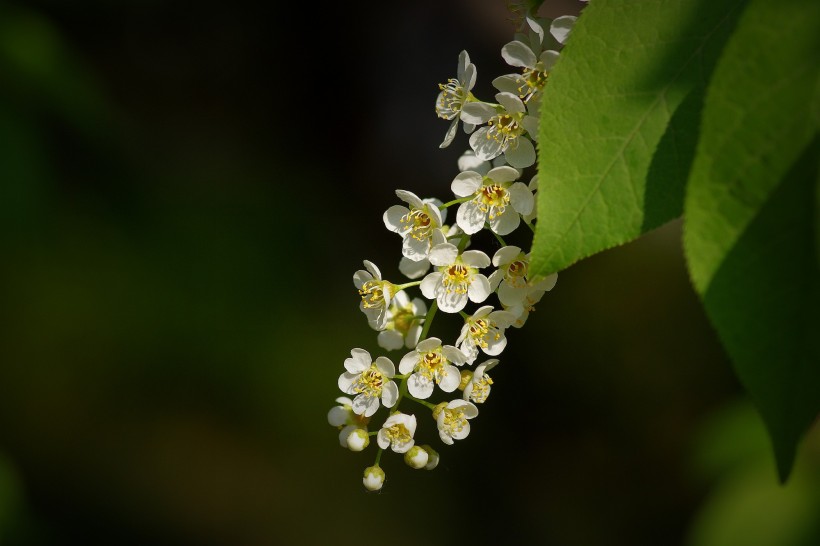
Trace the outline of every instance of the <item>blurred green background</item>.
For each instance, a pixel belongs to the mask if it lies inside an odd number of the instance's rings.
[[[442,462],[435,472],[414,471],[389,452],[382,460],[388,481],[380,494],[365,494],[360,476],[375,454],[343,451],[325,416],[339,394],[335,383],[351,347],[379,350],[359,308],[350,277],[366,257],[378,263],[388,278],[398,278],[399,238],[383,229],[381,213],[395,202],[394,188],[447,198],[457,156],[468,146],[463,134],[449,150],[437,149],[447,126],[432,110],[438,84],[454,74],[458,51],[467,48],[478,68],[478,94],[489,97],[491,78],[507,72],[498,52],[514,33],[502,1],[262,6],[252,3],[189,3],[153,0],[0,2],[0,318],[0,544],[359,544],[372,541],[400,544],[515,543],[569,545],[807,545],[820,543],[820,442],[817,429],[808,437],[789,487],[779,488],[762,425],[745,400],[685,275],[678,222],[568,269],[523,329],[511,331],[490,401],[482,407],[469,438],[448,449],[435,437],[433,421],[420,416],[420,436],[441,450]],[[552,16],[579,11],[575,2],[547,3],[542,12]],[[453,340],[442,319],[432,333]]]

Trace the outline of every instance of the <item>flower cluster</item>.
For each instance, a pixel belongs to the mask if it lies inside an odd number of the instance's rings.
[[[451,122],[441,148],[454,142],[460,124],[469,136],[470,149],[458,161],[459,172],[450,183],[451,198],[445,201],[435,198],[422,198],[407,189],[395,191],[400,203],[390,206],[383,215],[384,226],[401,237],[401,256],[397,270],[411,281],[398,284],[385,279],[377,266],[367,260],[352,278],[360,297],[360,308],[377,337],[378,346],[387,351],[405,351],[400,357],[374,356],[362,348],[353,348],[337,383],[343,394],[328,414],[328,422],[339,429],[340,445],[355,452],[366,449],[374,435],[378,446],[375,463],[364,470],[363,483],[368,490],[381,490],[386,476],[379,462],[384,451],[403,454],[405,463],[413,469],[434,469],[440,456],[430,445],[416,444],[417,426],[425,414],[434,420],[441,442],[449,445],[468,436],[479,405],[487,401],[494,383],[488,372],[498,366],[507,343],[506,330],[523,326],[543,295],[556,284],[556,274],[541,280],[529,275],[530,254],[503,239],[526,225],[526,240],[537,221],[535,176],[524,179],[525,171],[535,163],[540,99],[554,64],[576,18],[568,16],[549,21],[528,16],[522,26],[527,31],[501,49],[503,60],[519,71],[494,79],[495,102],[482,102],[471,93],[478,74],[466,51],[460,54],[455,77],[440,85],[435,107],[438,116]],[[460,332],[449,337],[452,344],[429,335],[437,311],[458,315],[464,320]],[[476,248],[480,231],[495,247],[491,254]],[[388,413],[372,431],[368,427],[383,405]],[[450,207],[457,207],[454,224],[445,225]],[[407,295],[411,288],[417,288],[423,298]],[[470,304],[477,304],[472,312],[465,311]]]

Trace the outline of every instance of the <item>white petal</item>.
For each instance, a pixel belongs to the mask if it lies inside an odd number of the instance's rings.
[[[417,279],[424,275],[430,269],[430,263],[426,258],[418,261],[412,260],[404,256],[400,261],[398,269],[401,273],[410,279]]]
[[[488,280],[484,275],[478,274],[474,276],[473,280],[468,289],[468,296],[470,300],[475,303],[480,303],[486,300],[489,296],[491,292]]]
[[[404,346],[404,337],[399,332],[392,330],[386,330],[379,333],[377,337],[377,342],[379,346],[389,351],[400,349]]]
[[[530,166],[534,164],[536,157],[535,150],[532,143],[528,138],[522,136],[513,140],[513,144],[508,147],[505,152],[505,158],[510,165],[522,169]]]
[[[448,129],[442,142],[440,143],[439,148],[445,148],[449,146],[453,141],[456,135],[458,127],[459,122],[459,118],[455,117],[452,121]]]
[[[459,55],[458,59],[457,72],[457,79],[461,82],[465,74],[467,67],[471,64],[470,61],[469,55],[466,50],[462,50]]]
[[[353,277],[353,281],[355,288],[359,289],[367,282],[373,280],[373,275],[367,271],[363,270],[359,270],[354,273]]]
[[[489,166],[486,161],[484,161],[476,157],[474,153],[470,150],[463,153],[459,158],[457,162],[459,171],[463,172],[468,171],[475,171],[481,174],[486,174],[487,170],[489,170]],[[479,184],[480,186],[480,179]]]
[[[437,288],[439,285],[440,287],[443,274],[440,272],[434,272],[427,275],[422,281],[419,288],[424,296],[425,297],[432,300],[436,298]]]
[[[526,285],[522,287],[515,287],[506,282],[500,285],[498,289],[498,295],[499,299],[503,305],[511,307],[521,305],[525,300],[530,289]]]
[[[568,38],[577,19],[575,16],[562,16],[553,20],[550,27],[550,32],[560,44],[564,44]]]
[[[432,381],[420,374],[417,373],[410,376],[407,383],[408,389],[411,395],[417,398],[424,399],[430,397],[434,389],[434,385]]]
[[[533,68],[537,62],[537,58],[529,46],[519,41],[512,41],[503,46],[501,53],[502,57],[509,65],[524,68]]]
[[[398,398],[399,392],[398,387],[394,381],[389,381],[383,386],[382,391],[382,402],[384,406],[389,408],[393,406],[396,402]]]
[[[377,443],[381,449],[387,449],[390,445],[390,439],[387,437],[386,430],[383,428],[378,431],[377,437]]]
[[[526,108],[524,104],[517,94],[504,92],[496,94],[496,99],[504,108],[508,113],[519,113],[526,112]]]
[[[372,362],[372,358],[369,352],[365,350],[357,348],[351,349],[351,359],[345,360],[345,367],[349,372],[359,373],[370,367]],[[351,365],[347,365],[349,361]]]
[[[492,85],[500,92],[507,92],[515,94],[519,93],[519,89],[522,85],[520,76],[515,74],[508,74],[496,78],[492,81]]]
[[[465,197],[474,195],[479,189],[481,187],[483,178],[481,174],[477,172],[468,170],[460,173],[455,177],[451,184],[451,191],[458,197]]]
[[[511,207],[507,207],[502,214],[497,215],[489,221],[491,230],[499,235],[503,236],[513,232],[520,225],[520,215]]]
[[[515,320],[515,315],[505,310],[498,310],[500,311],[495,311],[490,314],[489,320],[499,328],[504,329],[509,327]]]
[[[452,437],[457,440],[460,440],[465,438],[469,435],[470,431],[470,422],[464,422],[462,428],[454,430],[452,434]]]
[[[494,266],[498,267],[502,264],[509,264],[516,260],[522,252],[520,247],[509,245],[499,249],[493,256],[492,263]]]
[[[374,264],[368,260],[364,260],[363,263],[365,267],[372,275],[375,279],[380,280],[382,279],[381,273],[378,267]]]
[[[541,281],[535,284],[534,288],[538,290],[549,291],[557,284],[558,273],[553,273]]]
[[[489,276],[488,280],[490,284],[491,291],[496,291],[500,282],[503,280],[504,275],[502,271],[496,270]]]
[[[398,233],[400,233],[402,229],[401,223],[400,221],[402,217],[410,212],[408,208],[400,205],[393,205],[383,214],[383,220],[385,225],[388,230]]]
[[[538,128],[539,126],[539,118],[534,115],[527,115],[521,120],[521,124],[524,128],[529,134],[532,138],[537,139],[539,132]]]
[[[388,378],[392,378],[395,374],[395,367],[392,361],[388,358],[384,356],[380,356],[374,361],[375,366],[384,376]]]
[[[484,124],[497,114],[496,109],[487,103],[479,102],[467,102],[463,107],[459,118],[464,122],[476,125]]]
[[[501,183],[512,182],[518,179],[521,173],[516,169],[509,166],[500,166],[492,169],[487,173],[487,177],[496,182]]]
[[[463,87],[466,91],[470,91],[474,86],[476,81],[477,73],[475,65],[471,63],[469,63],[463,75],[459,76],[459,81]]]
[[[463,365],[467,360],[467,355],[460,350],[453,346],[449,345],[444,345],[442,348],[442,353],[448,361],[454,364],[459,365]]]
[[[442,391],[447,392],[452,392],[457,389],[460,383],[460,374],[457,367],[450,365],[445,365],[443,368],[443,375],[438,384]]]
[[[456,259],[458,255],[458,249],[455,245],[448,243],[444,243],[435,246],[429,250],[428,260],[435,266],[446,266],[452,264]]]
[[[341,426],[345,424],[349,416],[349,411],[347,408],[340,406],[334,406],[328,413],[327,417],[328,423],[332,426]]]
[[[495,356],[501,353],[506,346],[507,340],[505,336],[503,335],[496,339],[495,335],[491,335],[486,338],[487,347],[482,348],[483,352],[491,356]]]
[[[526,21],[529,26],[537,37],[537,43],[542,43],[544,39],[545,32],[541,24],[535,19],[529,15],[526,16]]]
[[[401,360],[399,366],[399,372],[402,374],[406,374],[412,372],[419,360],[419,356],[418,352],[414,350],[406,354]]]
[[[425,206],[424,209],[433,221],[436,227],[440,227],[443,223],[443,221],[446,216],[446,208],[443,212],[438,208],[443,203],[436,198],[424,199]]]
[[[461,204],[457,210],[456,219],[457,224],[466,234],[471,235],[481,231],[486,221],[487,212],[481,209],[480,205],[476,201],[472,200]]]
[[[514,210],[523,215],[527,215],[531,213],[534,205],[534,195],[524,183],[518,182],[512,185],[508,190],[510,197],[510,202]]]
[[[477,250],[469,250],[464,252],[463,252],[461,256],[463,263],[471,267],[480,268],[488,267],[491,262],[489,257],[484,252]]]
[[[430,247],[429,239],[417,239],[411,236],[406,236],[402,242],[402,252],[403,256],[412,261],[421,261],[427,258]]]
[[[457,313],[462,310],[463,310],[467,303],[468,299],[467,295],[462,293],[452,292],[450,293],[440,293],[437,298],[438,305],[441,311],[448,313]]]
[[[361,374],[355,373],[345,372],[339,376],[338,381],[338,386],[341,391],[349,394],[353,394],[352,389],[353,384],[357,381]]]
[[[478,308],[473,314],[471,318],[475,319],[482,318],[488,315],[493,312],[493,308],[491,305],[487,305]]]
[[[498,141],[488,137],[487,132],[489,131],[488,127],[482,127],[472,134],[469,139],[470,145],[476,156],[483,160],[489,161],[495,158],[503,152],[502,144]]]
[[[442,345],[441,340],[435,337],[431,337],[424,340],[419,343],[416,348],[417,356],[419,352],[422,354],[434,350]]]
[[[398,197],[412,206],[417,209],[423,209],[424,205],[423,201],[415,194],[409,191],[405,190],[398,189],[394,191]]]
[[[557,60],[559,56],[559,52],[552,50],[547,50],[542,52],[539,59],[545,67],[545,71],[549,72],[552,68]]]

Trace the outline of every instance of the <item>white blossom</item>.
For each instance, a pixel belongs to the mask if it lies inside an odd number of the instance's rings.
[[[414,415],[409,415],[399,412],[390,415],[377,434],[377,442],[380,448],[385,449],[390,448],[397,453],[405,453],[413,447],[414,443],[413,437],[416,429],[416,419]]]
[[[404,375],[413,372],[408,379],[407,386],[411,395],[417,398],[425,399],[433,393],[435,383],[445,392],[452,392],[458,388],[460,381],[460,374],[455,365],[463,365],[467,360],[467,356],[454,346],[443,345],[439,338],[428,338],[418,343],[415,349],[406,354],[399,363],[399,372]]]
[[[542,292],[532,304],[536,303],[543,293],[552,289],[557,281],[557,273],[548,276],[542,280],[534,283],[529,280],[530,253],[525,254],[518,246],[506,246],[498,250],[493,257],[493,263],[498,269],[490,275],[489,281],[492,290],[497,290],[500,302],[506,307],[515,307],[524,302],[529,297],[532,301],[538,291]]]
[[[485,354],[493,356],[500,354],[506,346],[507,342],[505,335],[505,329],[512,325],[516,317],[511,312],[500,310],[493,310],[493,306],[482,306],[470,317],[466,319],[456,343],[458,347],[468,358],[468,363],[473,363],[477,357],[480,348]]]
[[[568,39],[577,20],[577,16],[562,16],[553,20],[550,26],[550,32],[555,39],[561,44],[564,45]]]
[[[436,299],[439,307],[443,311],[449,313],[457,313],[465,307],[468,300],[477,303],[483,302],[491,292],[489,282],[485,275],[478,273],[478,269],[489,266],[491,260],[485,253],[475,250],[470,250],[459,253],[457,247],[450,243],[443,243],[431,248],[429,259],[437,270],[427,275],[422,281],[420,287],[423,295],[429,299]]]
[[[377,491],[382,488],[385,480],[385,472],[378,466],[374,465],[365,469],[363,477],[363,486],[370,491]]]
[[[471,379],[464,389],[463,395],[463,399],[471,401],[475,403],[484,403],[489,395],[493,381],[486,372],[494,367],[499,363],[499,359],[490,359],[476,367]]]
[[[492,169],[484,176],[474,171],[467,171],[457,174],[451,185],[451,189],[456,196],[470,199],[459,206],[456,216],[457,225],[467,234],[474,234],[481,230],[485,223],[489,223],[491,230],[502,236],[513,232],[520,225],[520,215],[531,214],[534,204],[534,197],[527,185],[522,182],[514,182],[520,175],[519,171],[509,166],[500,166]]]
[[[358,289],[358,293],[361,297],[360,308],[365,314],[371,327],[377,330],[384,329],[387,318],[386,314],[392,298],[397,291],[396,287],[391,283],[382,279],[380,271],[376,265],[364,259],[365,270],[357,270],[353,277],[354,286]]]
[[[420,298],[415,298],[411,301],[404,291],[400,291],[395,294],[387,311],[385,327],[378,335],[378,345],[387,350],[395,350],[405,347],[410,348],[415,347],[418,342],[427,308],[425,302]]]
[[[417,469],[422,469],[429,463],[429,454],[426,449],[415,444],[410,450],[405,453],[404,458],[405,463],[412,468]]]
[[[442,119],[453,120],[439,148],[444,148],[450,145],[454,138],[457,131],[458,124],[463,108],[471,98],[471,91],[476,81],[476,68],[470,61],[467,51],[462,51],[459,56],[457,71],[457,78],[450,78],[446,84],[439,84],[440,92],[436,99],[436,113]],[[472,127],[465,127],[469,131]]]
[[[389,230],[397,233],[403,238],[402,247],[402,254],[407,258],[413,261],[420,261],[427,258],[431,246],[446,241],[441,231],[445,214],[439,210],[440,201],[436,199],[421,199],[413,193],[405,190],[396,190],[396,195],[410,206],[395,205],[389,208],[383,215],[384,224]]]
[[[353,432],[360,429],[366,431],[370,418],[362,415],[357,415],[352,408],[353,402],[350,398],[344,397],[340,397],[335,400],[339,405],[333,407],[328,413],[327,418],[330,425],[340,429],[339,440],[341,447],[349,448],[348,440]]]
[[[535,149],[526,132],[536,139],[538,134],[538,118],[528,113],[525,104],[517,94],[509,92],[501,92],[496,95],[496,100],[501,104],[490,113],[488,109],[472,121],[486,122],[489,126],[481,127],[472,134],[469,140],[472,149],[478,158],[489,161],[495,158],[503,153],[508,164],[517,168],[525,168],[530,166],[534,163],[536,158]]]
[[[455,440],[460,440],[465,438],[469,435],[470,429],[470,424],[468,420],[478,416],[478,408],[472,403],[461,399],[457,399],[447,403],[442,403],[438,405],[434,411],[434,418],[436,419],[439,433],[441,440],[448,445],[452,445]]]
[[[352,402],[352,409],[355,414],[369,417],[375,413],[379,406],[379,400],[386,407],[392,407],[398,399],[398,386],[391,380],[395,374],[394,364],[385,356],[378,357],[374,363],[370,354],[365,350],[356,348],[351,351],[351,357],[345,360],[344,365],[347,371],[339,376],[338,383],[339,388],[347,394],[356,395]]]

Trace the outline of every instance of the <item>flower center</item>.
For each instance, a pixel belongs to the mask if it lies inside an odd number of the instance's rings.
[[[398,423],[384,429],[384,433],[393,445],[408,443],[412,438],[411,434],[404,424]]]
[[[453,292],[461,294],[466,293],[470,282],[471,273],[469,268],[462,264],[454,264],[444,268],[443,283],[447,292],[449,293]]]
[[[439,374],[442,368],[443,359],[439,349],[425,353],[421,358],[419,366],[419,372],[426,378],[431,379]]]
[[[493,383],[492,379],[487,375],[485,373],[479,381],[474,381],[472,387],[470,394],[470,399],[477,403],[484,403],[489,395],[490,387]]]
[[[515,260],[507,266],[504,277],[512,286],[521,287],[526,284],[526,277],[528,270],[528,262],[525,260]]]
[[[488,121],[489,129],[486,134],[487,138],[494,140],[502,145],[504,149],[519,136],[523,133],[523,127],[519,124],[523,117],[523,113],[510,114],[510,112],[493,117]]]
[[[509,193],[505,188],[498,184],[485,185],[480,191],[479,196],[480,201],[479,208],[484,212],[489,212],[489,218],[492,219],[499,215],[502,215],[510,201]]]
[[[362,393],[370,397],[379,397],[381,394],[384,381],[382,373],[373,364],[371,367],[362,373],[354,386],[354,393]]]
[[[529,100],[546,85],[549,75],[549,73],[543,70],[539,70],[538,65],[534,68],[530,69],[525,69],[519,81],[523,82],[518,88],[520,98],[525,102]]]
[[[366,281],[358,291],[362,299],[362,302],[365,308],[372,308],[382,306],[385,304],[384,281]]]
[[[414,322],[414,314],[412,308],[398,308],[397,306],[393,308],[392,319],[388,324],[387,328],[394,330],[405,336]]]
[[[452,436],[462,431],[467,424],[467,421],[463,411],[460,409],[452,409],[444,408],[444,417],[442,427],[446,433]]]
[[[475,344],[483,348],[487,348],[488,345],[484,338],[489,332],[489,325],[487,321],[483,319],[477,319],[472,321],[469,328],[469,333]]]
[[[414,209],[400,218],[400,223],[403,231],[408,231],[413,238],[419,240],[424,240],[429,238],[434,227],[434,222],[427,213],[419,209]]]
[[[450,120],[456,117],[461,111],[467,94],[459,81],[454,78],[450,78],[446,84],[439,84],[439,88],[441,92],[436,103],[436,112],[439,117],[445,119]]]

